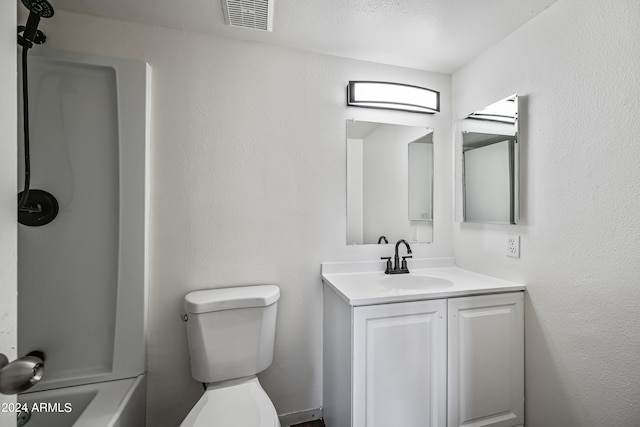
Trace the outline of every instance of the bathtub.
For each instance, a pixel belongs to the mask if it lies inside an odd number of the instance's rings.
[[[144,374],[134,378],[126,379],[27,393],[18,396],[18,401],[21,405],[25,404],[31,411],[31,419],[23,426],[30,427],[136,427],[145,426],[145,397],[146,379]]]

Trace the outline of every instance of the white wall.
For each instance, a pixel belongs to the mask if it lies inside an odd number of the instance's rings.
[[[190,377],[184,326],[180,320],[183,295],[194,289],[256,283],[277,283],[282,289],[274,364],[260,378],[280,414],[321,406],[321,332],[322,324],[320,266],[321,261],[372,259],[392,254],[392,246],[346,246],[346,118],[433,127],[436,168],[434,244],[414,244],[414,257],[451,256],[451,173],[446,165],[451,164],[450,76],[287,50],[264,44],[248,43],[160,28],[100,19],[57,11],[55,18],[41,21],[50,47],[74,51],[147,60],[153,69],[151,157],[149,373],[148,426],[176,426],[203,392]],[[441,90],[442,112],[434,116],[345,107],[345,88],[349,79],[400,81]]]
[[[640,423],[640,240],[640,143],[640,79],[640,4],[635,0],[623,0],[614,3],[562,0],[453,75],[454,118],[458,118],[515,92],[525,97],[525,107],[520,111],[522,140],[522,226],[454,225],[454,250],[459,266],[528,284],[525,318],[526,328],[526,423],[527,427],[570,426],[629,427]],[[506,233],[521,234],[521,260],[505,257]]]
[[[17,250],[17,182],[17,112],[16,47],[16,2],[0,2],[0,170],[0,353],[4,354],[11,360],[15,359],[17,343],[17,308],[16,304],[17,272],[16,256]],[[13,426],[16,419],[14,413],[0,411],[0,425]],[[15,396],[0,395],[0,404],[15,401]]]

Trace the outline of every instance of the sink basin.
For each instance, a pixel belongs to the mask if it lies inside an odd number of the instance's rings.
[[[407,289],[424,290],[444,288],[453,286],[453,282],[447,279],[422,275],[400,274],[398,275],[390,275],[378,280],[378,283],[382,286],[388,289]]]

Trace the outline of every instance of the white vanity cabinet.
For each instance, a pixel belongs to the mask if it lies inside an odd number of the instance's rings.
[[[423,301],[355,307],[353,313],[352,419],[354,427],[413,426],[444,426],[446,418],[446,311],[446,300],[429,300]]]
[[[523,425],[524,409],[523,292],[517,292],[357,306],[350,305],[329,286],[324,287],[324,361],[323,414],[326,427],[511,427]]]
[[[448,353],[447,358],[448,384],[447,388],[448,404],[447,427],[505,427],[522,426],[524,422],[524,335],[523,312],[523,292],[455,298],[448,299]]]

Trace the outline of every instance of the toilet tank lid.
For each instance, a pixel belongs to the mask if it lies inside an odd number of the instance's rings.
[[[280,293],[279,287],[275,285],[256,285],[252,286],[243,286],[227,288],[221,288],[195,291],[187,294],[184,301],[184,307],[187,312],[194,314],[233,309],[256,307],[265,307],[274,303],[279,299]]]

